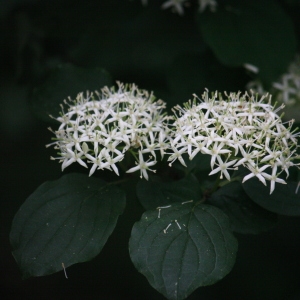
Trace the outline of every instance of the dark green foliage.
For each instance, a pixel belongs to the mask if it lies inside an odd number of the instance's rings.
[[[212,195],[213,196],[209,199],[209,203],[221,209],[229,216],[232,226],[232,230],[239,233],[248,234],[257,234],[270,229],[276,225],[277,221],[277,215],[269,211],[264,209],[255,203],[248,197],[243,188],[240,182],[235,181],[222,187]]]
[[[42,184],[25,202],[17,213],[13,221],[10,237],[11,244],[13,248],[13,255],[20,267],[24,278],[31,276],[42,276],[63,270],[62,263],[65,268],[76,263],[88,261],[98,255],[115,227],[119,215],[123,212],[125,205],[125,195],[121,190],[111,185],[107,185],[104,181],[78,174],[68,174],[58,180]]]
[[[171,204],[175,202],[180,202],[194,200],[192,201],[197,201],[201,199],[201,188],[197,179],[197,178],[192,175],[190,175],[180,180],[171,182],[163,182],[161,178],[155,176],[151,176],[149,181],[140,180],[137,186],[137,195],[140,201],[144,208],[148,210],[157,208],[159,206],[163,206]]]
[[[223,278],[233,267],[235,260],[235,256],[237,249],[237,242],[230,229],[230,223],[226,215],[217,208],[208,205],[188,203],[184,204],[178,203],[162,210],[160,215],[155,211],[148,211],[144,213],[140,221],[134,224],[129,245],[130,255],[133,262],[138,271],[145,275],[151,285],[169,299],[184,299],[196,289],[201,286],[209,285],[213,284]]]
[[[292,216],[300,216],[300,192],[296,193],[296,191],[298,184],[297,182],[287,182],[287,184],[275,184],[275,188],[274,192],[270,196],[269,182],[266,188],[257,178],[253,178],[243,183],[243,187],[248,196],[256,203],[262,207],[270,211],[281,215]]]
[[[242,66],[246,63],[251,64],[259,68],[259,77],[268,84],[277,79],[286,69],[291,60],[292,60],[296,50],[296,39],[291,21],[279,5],[275,1],[269,0],[264,1],[256,0],[247,1],[233,0],[228,0],[219,6],[216,13],[212,13],[198,14],[197,21],[200,29],[203,35],[204,40],[208,43],[220,61],[226,65],[231,66]]]
[[[41,119],[47,121],[51,121],[49,115],[53,115],[53,117],[58,117],[61,110],[60,104],[62,104],[64,99],[71,97],[73,101],[79,92],[87,93],[86,91],[92,92],[96,90],[100,91],[105,85],[110,86],[112,83],[110,75],[105,70],[96,68],[83,68],[68,64],[64,64],[56,67],[48,76],[45,81],[34,89],[31,100],[31,107],[35,114]]]

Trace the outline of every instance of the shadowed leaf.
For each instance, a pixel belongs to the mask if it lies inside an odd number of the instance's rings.
[[[125,195],[121,190],[98,179],[79,174],[68,174],[58,180],[44,183],[26,200],[17,213],[14,218],[10,235],[10,239],[13,250],[13,254],[25,278],[32,276],[42,276],[54,273],[62,270],[62,262],[66,268],[76,263],[88,261],[98,255],[115,227],[119,215],[123,212],[125,205]]]

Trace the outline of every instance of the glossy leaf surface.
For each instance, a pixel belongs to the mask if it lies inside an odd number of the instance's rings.
[[[204,39],[212,49],[220,61],[226,65],[231,66],[242,66],[245,64],[250,64],[256,66],[259,70],[259,75],[262,80],[269,83],[276,80],[286,69],[291,60],[292,60],[296,50],[296,40],[293,27],[291,21],[279,5],[274,1],[268,0],[264,1],[254,0],[249,1],[229,0],[219,5],[215,13],[206,12],[205,14],[198,14],[198,24]]]
[[[300,192],[296,193],[298,182],[289,182],[286,184],[281,184],[277,183],[275,186],[275,189],[270,196],[270,186],[265,187],[257,178],[253,178],[243,183],[243,187],[248,196],[256,203],[262,207],[270,211],[281,215],[294,216],[300,216]]]
[[[211,195],[211,199],[209,199],[209,203],[219,208],[228,215],[231,221],[232,226],[232,230],[239,233],[248,234],[257,234],[263,232],[272,228],[276,225],[277,221],[277,215],[269,211],[264,209],[252,201],[246,193],[243,188],[240,182],[235,181],[224,186]]]
[[[156,211],[148,211],[144,213],[140,221],[136,223],[133,228],[129,245],[131,258],[138,271],[145,275],[151,285],[162,294],[169,299],[184,299],[196,289],[201,286],[209,285],[218,281],[228,274],[234,265],[237,248],[237,242],[230,229],[230,223],[227,216],[220,210],[212,206],[201,204],[196,205],[192,203],[183,204],[179,203],[171,206],[170,208],[162,209],[160,214]]]
[[[19,265],[24,277],[48,275],[63,270],[62,263],[66,268],[76,263],[88,261],[98,255],[115,227],[119,215],[123,212],[125,205],[125,194],[115,186],[107,185],[104,181],[79,174],[68,174],[58,180],[44,183],[26,200],[17,213],[14,218],[10,235],[10,239],[13,250],[13,255]]]

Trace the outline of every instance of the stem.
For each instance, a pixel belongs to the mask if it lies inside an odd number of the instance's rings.
[[[123,170],[121,171],[126,172],[127,168],[124,163],[123,161],[119,161],[118,164],[118,166]]]
[[[211,194],[217,190],[220,184],[221,180],[221,179],[222,178],[218,177],[215,182],[210,192]]]

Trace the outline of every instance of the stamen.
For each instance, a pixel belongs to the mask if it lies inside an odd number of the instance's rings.
[[[68,278],[65,267],[64,263],[62,263],[62,267],[64,271],[65,277],[67,280]]]
[[[167,233],[167,229],[171,226],[171,222],[169,225],[168,223],[168,226],[163,230],[165,234]]]

